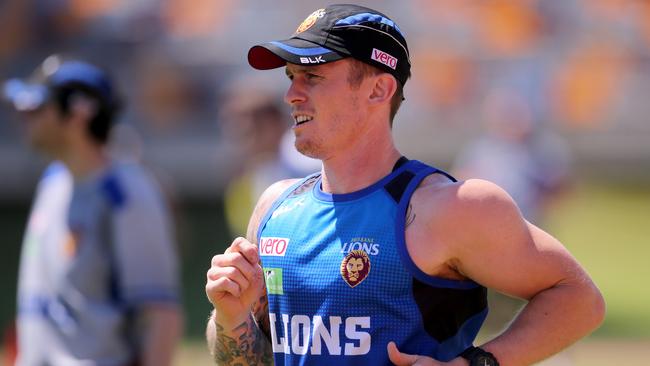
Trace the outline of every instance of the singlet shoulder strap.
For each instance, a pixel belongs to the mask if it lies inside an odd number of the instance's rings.
[[[287,193],[284,199],[293,197],[301,195],[310,190],[314,186],[321,176],[320,171],[307,177],[301,180],[296,184],[288,189],[285,193]]]
[[[404,166],[406,168],[383,187],[395,201],[397,204],[401,201],[407,188],[413,179],[417,176],[419,177],[418,183],[427,176],[433,174],[441,174],[445,176],[453,182],[457,181],[455,178],[446,172],[437,168],[430,166],[416,160],[409,160],[403,157],[397,161],[394,170],[396,170]]]

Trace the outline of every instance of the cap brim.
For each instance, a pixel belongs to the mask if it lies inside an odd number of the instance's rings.
[[[315,65],[325,63],[342,59],[344,56],[329,49],[308,41],[297,38],[293,38],[286,40],[269,42],[254,46],[248,51],[248,62],[254,69],[265,70],[272,69],[284,66],[288,63],[303,65]]]
[[[2,88],[2,95],[3,99],[11,103],[16,110],[22,112],[26,112],[33,111],[41,107],[47,100],[48,91],[46,85],[29,83],[19,79],[11,79],[4,82]]]

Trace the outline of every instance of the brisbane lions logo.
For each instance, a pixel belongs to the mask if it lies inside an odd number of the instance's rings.
[[[324,9],[318,9],[311,14],[301,23],[297,29],[296,28],[295,34],[298,34],[303,32],[311,27],[318,19],[322,18],[325,14],[325,13]]]
[[[349,286],[353,288],[362,282],[368,276],[370,269],[370,262],[368,254],[362,250],[351,250],[345,257],[341,263],[340,271],[344,280]]]

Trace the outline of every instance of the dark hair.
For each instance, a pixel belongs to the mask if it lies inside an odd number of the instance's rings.
[[[51,88],[52,95],[52,99],[58,106],[62,114],[67,115],[70,113],[71,103],[72,97],[76,94],[80,93],[87,97],[94,99],[97,103],[98,107],[95,116],[88,121],[88,130],[90,137],[98,143],[104,145],[107,141],[115,119],[121,108],[121,104],[117,101],[108,101],[99,93],[93,89],[81,83],[69,83]]]
[[[351,86],[356,87],[360,86],[361,82],[367,77],[386,72],[374,66],[358,60],[351,58],[350,67],[348,75],[348,81]],[[389,119],[391,128],[392,126],[394,118],[401,105],[402,101],[404,100],[403,93],[403,85],[397,80],[397,87],[395,92],[390,101],[390,112]],[[410,77],[410,72],[408,77]]]

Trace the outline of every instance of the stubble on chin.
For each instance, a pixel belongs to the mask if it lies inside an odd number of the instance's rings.
[[[308,138],[300,133],[296,133],[295,140],[294,144],[297,151],[306,156],[311,158],[318,159],[322,158],[321,149],[322,151],[321,144],[312,138]]]
[[[320,158],[319,150],[316,144],[315,145],[312,141],[308,141],[300,142],[297,139],[295,145],[297,151],[306,156],[311,158],[318,159]]]

